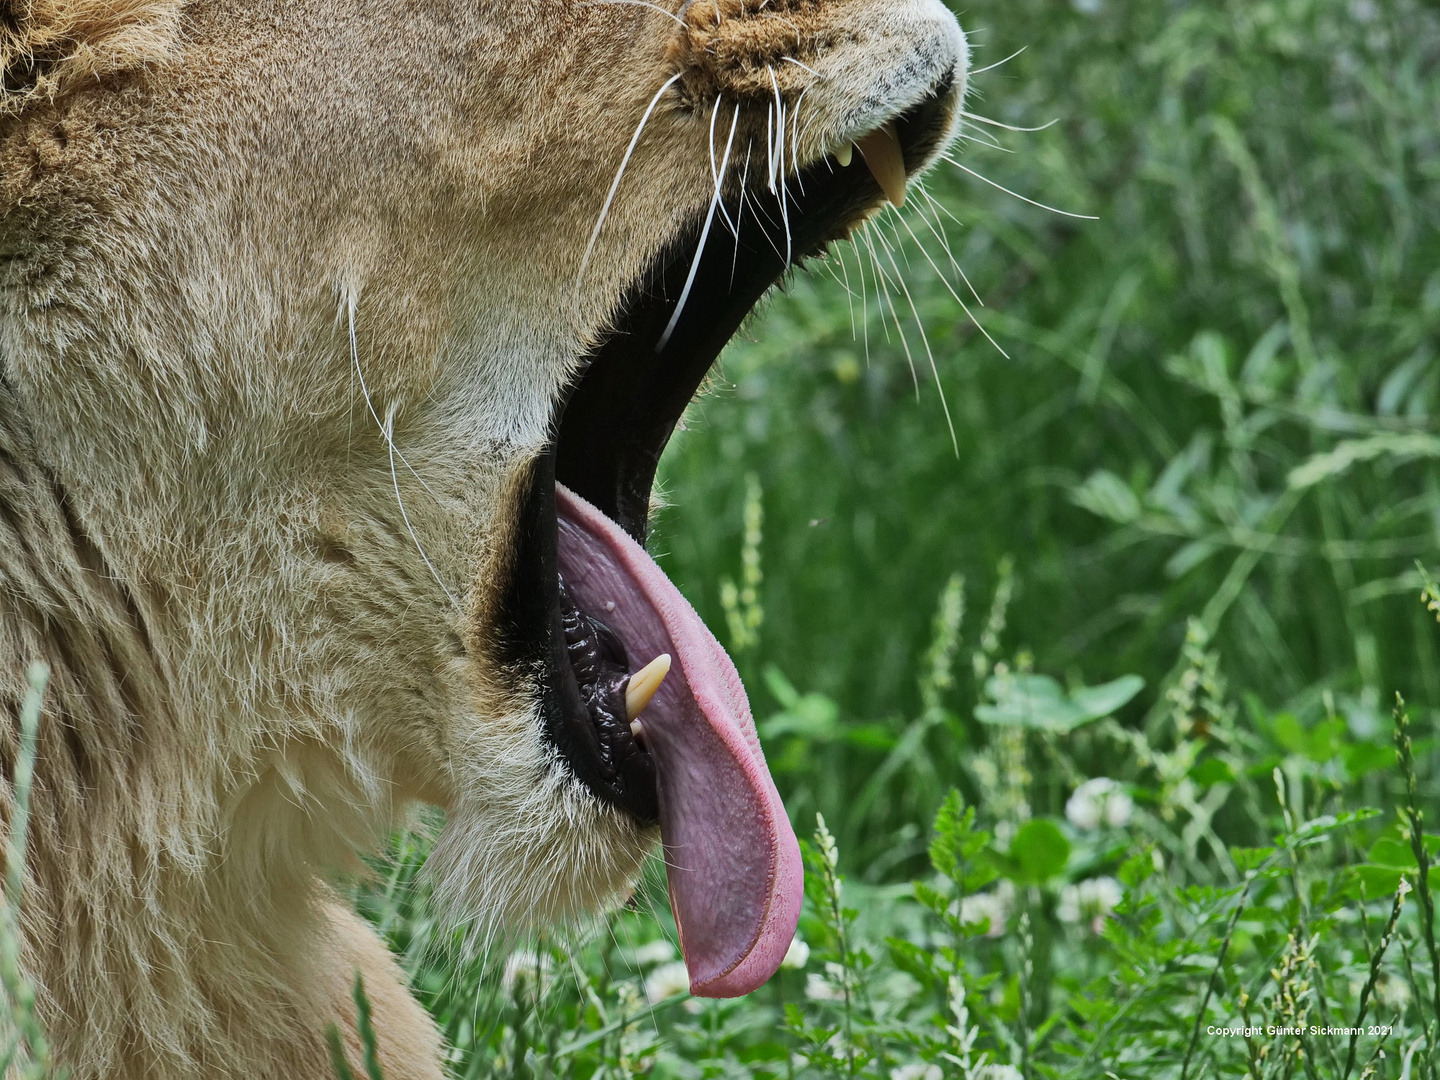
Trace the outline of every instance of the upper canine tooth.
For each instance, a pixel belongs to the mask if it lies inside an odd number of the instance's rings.
[[[906,183],[906,170],[898,138],[892,123],[888,123],[859,139],[855,143],[875,179],[891,203],[898,207],[904,204]]]
[[[847,167],[851,164],[853,157],[854,144],[850,142],[846,142],[842,148],[836,151],[835,156],[838,163],[843,167]]]
[[[662,683],[671,667],[672,659],[669,654],[661,654],[640,670],[631,675],[625,692],[627,720],[634,721],[650,702]]]

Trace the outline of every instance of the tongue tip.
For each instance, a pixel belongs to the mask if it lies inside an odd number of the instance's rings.
[[[787,827],[781,830],[782,847],[772,882],[770,902],[753,945],[737,964],[722,974],[701,980],[692,979],[690,991],[693,996],[708,998],[733,998],[749,994],[764,985],[778,970],[794,938],[803,898],[803,872],[798,843],[793,832]]]

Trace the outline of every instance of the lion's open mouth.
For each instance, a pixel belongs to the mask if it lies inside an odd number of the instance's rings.
[[[732,199],[701,249],[704,222],[656,264],[624,301],[616,330],[589,358],[559,414],[553,448],[537,465],[522,527],[523,539],[507,602],[518,659],[543,662],[544,732],[570,770],[594,795],[648,825],[658,822],[665,847],[670,894],[694,993],[713,997],[748,993],[774,974],[793,936],[802,892],[798,846],[761,753],[743,688],[723,648],[643,548],[656,465],[679,419],[717,356],[752,308],[790,266],[821,251],[905,182],[898,156],[878,163],[862,139],[847,165],[828,158],[789,180],[784,207],[777,195],[752,182],[745,199]],[[906,163],[927,160],[947,128],[954,96],[948,80],[897,120],[891,130]],[[631,672],[666,653],[674,665],[633,728],[625,698]]]

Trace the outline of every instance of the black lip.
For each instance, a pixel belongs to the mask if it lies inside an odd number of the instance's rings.
[[[591,503],[643,544],[647,535],[650,495],[659,459],[675,427],[720,352],[756,304],[789,267],[819,253],[881,202],[884,194],[857,155],[848,168],[829,160],[815,163],[787,184],[786,215],[777,196],[752,184],[746,198],[727,200],[728,219],[738,224],[736,237],[719,214],[713,223],[685,307],[670,337],[658,348],[691,269],[703,224],[698,220],[688,236],[662,255],[625,298],[615,331],[588,356],[558,410],[553,442],[535,463],[520,522],[516,556],[502,610],[502,638],[507,659],[517,670],[539,673],[544,734],[575,775],[595,796],[647,825],[659,819],[652,762],[628,735],[592,718],[570,664],[563,633],[557,562],[556,480]],[[928,158],[944,135],[951,99],[949,78],[895,122],[907,165]]]

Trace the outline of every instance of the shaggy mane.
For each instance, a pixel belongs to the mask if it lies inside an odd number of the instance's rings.
[[[15,113],[34,98],[51,98],[79,79],[95,78],[167,59],[178,36],[179,12],[185,0],[0,0],[0,113]]]

